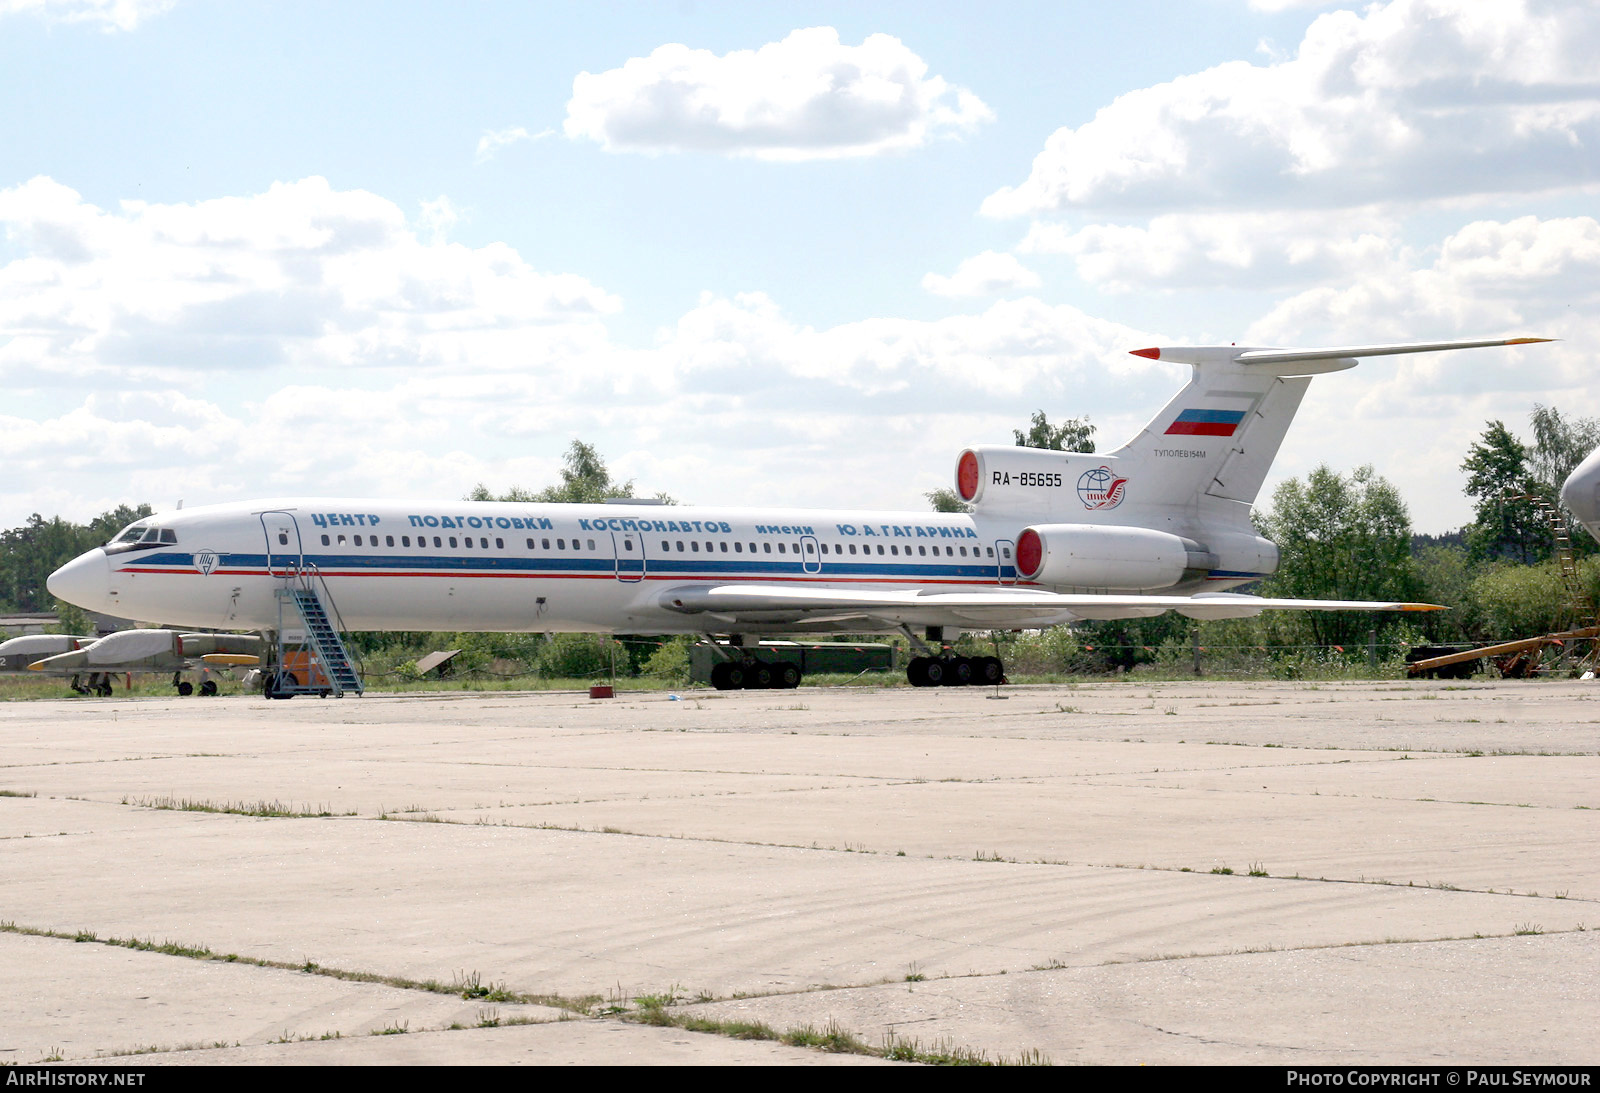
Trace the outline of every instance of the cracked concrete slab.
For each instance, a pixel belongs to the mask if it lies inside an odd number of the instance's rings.
[[[589,700],[573,694],[432,694],[339,701],[120,699],[0,704],[0,921],[60,937],[0,932],[0,1028],[18,1030],[3,1060],[34,1052],[78,1059],[155,1045],[161,1062],[851,1061],[796,1048],[621,1023],[613,1017],[482,1029],[484,1004],[414,985],[472,975],[528,996],[562,995],[567,1009],[501,1004],[493,1021],[630,1010],[636,994],[674,995],[681,1009],[754,1016],[777,1029],[832,1023],[874,1045],[890,1033],[1010,1058],[1038,1051],[1058,1062],[1569,1061],[1599,1011],[1594,983],[1600,714],[1592,687],[1573,683],[1246,684],[1209,682],[1009,688],[1000,702],[977,690],[831,690]],[[72,938],[78,934],[185,944],[283,967],[130,950]],[[163,806],[293,805],[328,817],[243,815]],[[344,982],[296,970],[306,962],[375,981]],[[364,1035],[403,1022],[407,1035]]]

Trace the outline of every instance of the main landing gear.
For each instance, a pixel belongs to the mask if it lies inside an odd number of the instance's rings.
[[[79,675],[74,675],[69,685],[76,693],[101,697],[111,697],[113,690],[109,673],[102,673],[96,672],[89,675],[88,684],[81,683]]]
[[[999,658],[990,656],[974,657],[944,655],[936,657],[922,656],[913,658],[907,665],[907,679],[915,687],[981,685],[994,685],[1005,681],[1003,663]]]
[[[756,689],[792,689],[798,687],[802,678],[802,673],[798,665],[787,661],[768,663],[751,658],[739,661],[726,661],[714,665],[710,672],[710,683],[718,690]]]
[[[926,641],[918,638],[908,625],[903,630],[915,648],[923,654],[911,659],[907,666],[907,681],[914,687],[983,685],[997,685],[1006,681],[1003,663],[998,657],[990,656],[967,657],[953,654],[943,647],[943,627],[927,627]],[[938,655],[928,655],[935,651],[930,643],[939,643]]]
[[[182,679],[180,673],[175,673],[173,679],[173,685],[178,695],[182,697],[188,697],[195,693],[196,689],[193,684]],[[198,692],[201,697],[211,697],[218,694],[218,686],[216,682],[208,678],[204,678],[199,685]]]

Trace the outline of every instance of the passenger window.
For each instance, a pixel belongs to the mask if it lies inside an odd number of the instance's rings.
[[[815,553],[814,545],[808,541],[805,545],[805,553],[810,554]]]
[[[448,541],[449,545],[452,549],[457,548],[458,542],[456,537],[449,537]]]
[[[884,548],[881,544],[876,546],[876,551],[879,556],[883,556],[885,552]]]
[[[472,549],[473,544],[473,540],[470,536],[464,538],[464,549]],[[452,545],[454,545],[454,540],[452,540]]]
[[[743,543],[736,541],[734,544],[734,551],[737,553],[741,553],[743,549]]]
[[[496,542],[496,549],[504,549],[504,542],[502,538],[496,537],[495,544]]]
[[[778,545],[778,552],[781,554],[786,552],[786,544],[780,542]]]
[[[849,553],[853,555],[857,553],[857,546],[853,543],[849,545]]]
[[[700,547],[698,541],[691,541],[690,545],[692,552],[699,552]]]
[[[719,542],[720,552],[724,553],[728,553],[728,545],[726,541]]]
[[[772,553],[772,544],[769,542],[765,542],[762,544],[764,553]]]
[[[411,546],[410,538],[407,534],[406,536],[402,536],[402,546],[408,548]]]
[[[392,548],[394,545],[394,537],[391,535],[386,535],[385,540],[385,545]]]
[[[337,537],[337,545],[343,546],[347,544],[347,540],[345,535],[341,533]]]
[[[330,546],[330,536],[324,533],[321,537],[321,545],[326,546]]]
[[[595,542],[592,538],[587,541],[587,548],[592,551],[595,550]]]
[[[625,551],[629,552],[633,552],[633,544],[630,538],[625,538],[623,542]]]
[[[566,549],[566,545],[563,538],[559,538],[556,540],[557,548],[562,550]]]
[[[677,550],[680,552],[684,552],[685,548],[683,541],[677,541]]]
[[[919,556],[926,556],[926,546],[919,546],[918,548]]]
[[[280,545],[287,545],[288,538],[286,532],[280,530],[278,537]]]
[[[362,536],[358,534],[354,535],[353,542],[355,546],[362,546]]]

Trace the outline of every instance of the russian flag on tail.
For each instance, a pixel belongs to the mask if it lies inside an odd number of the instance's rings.
[[[1169,435],[1194,435],[1232,437],[1248,412],[1243,410],[1185,409],[1179,413],[1174,421],[1165,432]]]

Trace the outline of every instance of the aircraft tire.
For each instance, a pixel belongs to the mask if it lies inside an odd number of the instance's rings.
[[[729,663],[724,665],[726,669],[725,678],[727,685],[725,689],[732,690],[742,689],[747,686],[747,673],[742,665]]]
[[[709,679],[712,686],[719,691],[734,689],[734,685],[729,682],[729,670],[734,666],[726,662],[719,662],[711,667]]]
[[[214,680],[204,680],[200,685],[199,692],[201,696],[206,697],[215,696],[218,692],[218,686]]]
[[[176,686],[177,694],[181,697],[188,697],[193,693],[194,689],[192,683],[185,681],[181,681]]]
[[[987,656],[973,659],[973,672],[972,683],[978,685],[994,685],[1004,682],[1005,677],[1003,663],[998,657]]]
[[[947,672],[947,662],[941,658],[926,658],[922,673],[924,680],[923,686],[940,686],[945,684]]]
[[[791,662],[780,662],[773,666],[774,680],[773,685],[780,689],[793,689],[799,687],[802,677],[802,673],[798,665]]]
[[[745,685],[747,689],[768,689],[773,686],[774,674],[772,667],[764,663],[756,663],[746,672]]]
[[[113,692],[112,685],[107,681],[103,681],[95,687],[95,693],[100,697],[107,698],[112,696]]]
[[[974,680],[974,669],[972,659],[965,657],[953,657],[946,662],[943,685],[950,686],[967,686]]]

